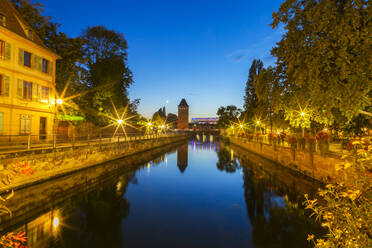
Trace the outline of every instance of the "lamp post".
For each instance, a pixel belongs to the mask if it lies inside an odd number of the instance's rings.
[[[61,99],[56,99],[54,103],[55,104],[54,109],[55,110],[54,113],[53,131],[53,147],[55,150],[56,146],[56,126],[57,110],[57,105],[61,105],[63,104],[63,100]]]
[[[302,112],[300,113],[301,117],[301,123],[300,123],[302,130],[302,134],[304,138],[304,130],[303,123],[303,119],[305,115],[305,112]]]

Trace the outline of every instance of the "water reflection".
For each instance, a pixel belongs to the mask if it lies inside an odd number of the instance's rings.
[[[237,171],[237,170],[241,168],[239,163],[234,155],[234,151],[232,149],[230,150],[226,149],[222,149],[218,151],[217,150],[218,161],[216,164],[218,170],[227,172],[228,173],[233,173]]]
[[[254,164],[244,159],[240,158],[238,164],[241,162],[244,185],[244,197],[246,204],[247,215],[253,228],[252,233],[254,243],[259,247],[312,247],[307,240],[307,234],[314,233],[318,235],[322,234],[323,230],[306,214],[301,206],[302,198],[301,192],[291,191],[286,182],[279,181],[277,177],[267,174],[262,170],[260,165]],[[226,162],[228,151],[234,151],[226,147],[222,157]],[[292,195],[291,200],[289,195]]]
[[[255,175],[247,168],[243,168],[244,190],[244,197],[246,202],[247,214],[253,227],[252,234],[254,243],[259,247],[310,247],[310,243],[306,240],[307,234],[314,233],[321,233],[320,227],[304,214],[304,210],[295,203],[290,202],[287,197],[280,198],[272,188],[270,183]]]
[[[206,150],[207,151],[219,151],[219,143],[216,139],[214,135],[210,134],[206,135],[207,134],[196,134],[194,138],[190,142],[191,149],[194,151]]]
[[[187,143],[181,146],[177,149],[177,165],[181,173],[184,173],[188,165],[188,145]]]
[[[119,177],[119,179],[103,185],[96,190],[75,199],[68,200],[59,208],[54,208],[50,211],[27,223],[15,231],[23,231],[27,233],[28,240],[27,245],[34,248],[53,247],[120,247],[123,243],[121,231],[121,221],[129,215],[130,208],[130,204],[124,196],[129,182],[133,182],[136,174],[133,172]]]

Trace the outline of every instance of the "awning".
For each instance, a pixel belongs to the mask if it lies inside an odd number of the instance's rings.
[[[56,119],[66,121],[83,121],[84,119],[84,117],[79,116],[63,115],[58,115],[56,118]]]

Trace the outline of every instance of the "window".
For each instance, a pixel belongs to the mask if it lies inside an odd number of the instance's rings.
[[[49,97],[49,88],[47,87],[42,86],[41,89],[41,101],[43,102],[47,102]]]
[[[22,115],[21,113],[20,118],[20,134],[27,134],[31,133],[31,116],[29,115]]]
[[[4,78],[4,76],[0,74],[0,95],[4,94],[3,93]]]
[[[0,14],[0,25],[2,26],[6,26],[6,17],[4,15]]]
[[[23,88],[23,99],[30,100],[32,100],[32,84],[33,83],[24,81]]]
[[[5,42],[1,40],[0,41],[0,59],[4,59],[5,57]]]
[[[33,36],[33,33],[31,29],[28,29],[27,31],[26,29],[28,38],[32,40]]]
[[[24,51],[24,65],[28,67],[31,67],[31,53]]]
[[[47,73],[49,73],[49,61],[43,58],[42,61],[42,72]]]

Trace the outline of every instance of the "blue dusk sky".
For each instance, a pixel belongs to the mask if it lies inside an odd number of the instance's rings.
[[[218,107],[232,104],[242,108],[245,84],[251,62],[255,58],[263,60],[265,66],[274,64],[274,59],[270,55],[270,50],[280,39],[284,31],[280,29],[273,30],[269,25],[272,20],[271,16],[273,11],[278,9],[282,1],[278,0],[255,1],[251,0],[159,0],[155,1],[145,0],[108,0],[104,1],[92,0],[32,0],[41,3],[45,6],[45,15],[50,15],[52,20],[61,24],[61,30],[74,38],[79,35],[83,29],[89,26],[100,25],[123,33],[128,43],[128,60],[129,66],[133,73],[135,82],[129,89],[130,99],[141,98],[139,112],[148,118],[162,106],[166,106],[167,113],[172,112],[177,114],[177,106],[182,98],[185,98],[190,106],[190,117],[215,117]]]

